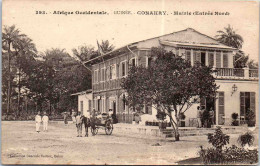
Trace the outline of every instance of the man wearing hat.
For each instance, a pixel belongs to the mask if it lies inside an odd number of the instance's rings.
[[[46,112],[44,112],[44,115],[42,119],[43,123],[43,131],[47,131],[49,118],[48,117],[46,114]]]
[[[36,116],[35,115],[36,128],[36,132],[38,132],[39,134],[40,130],[40,125],[42,121],[41,115],[40,114],[40,110]]]
[[[81,113],[82,112],[78,112],[77,116],[76,117],[76,124],[78,136],[76,137],[82,137],[82,121],[83,123],[82,119],[83,121],[83,117]]]

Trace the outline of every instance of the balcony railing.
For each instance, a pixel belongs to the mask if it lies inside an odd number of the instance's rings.
[[[249,77],[258,77],[258,70],[256,69],[249,69]]]
[[[243,78],[258,78],[258,71],[257,69],[241,68],[216,68],[216,76],[219,77],[232,77],[236,78],[234,77]]]

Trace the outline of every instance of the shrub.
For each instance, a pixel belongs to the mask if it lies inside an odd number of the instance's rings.
[[[215,146],[216,150],[222,151],[222,149],[225,145],[229,144],[229,141],[230,137],[222,132],[221,127],[218,126],[216,129],[214,134],[211,134],[213,133],[208,134],[208,142],[212,144],[214,148]]]
[[[162,111],[158,111],[156,117],[158,120],[164,121],[166,118],[166,113]]]
[[[249,147],[250,146],[253,145],[254,139],[254,137],[251,133],[247,132],[244,134],[240,135],[237,141],[243,148],[247,143]]]
[[[224,157],[222,153],[214,148],[210,147],[212,148],[203,149],[202,145],[201,147],[201,151],[200,149],[199,154],[202,159],[203,163],[207,164],[222,163],[223,163],[224,159]]]
[[[249,109],[250,110],[246,111],[246,120],[249,127],[251,127],[255,126],[255,112],[253,110]]]
[[[250,150],[248,151],[243,148],[240,148],[234,145],[233,145],[230,147],[225,149],[223,153],[224,155],[224,162],[229,163],[248,163],[252,164],[253,163],[257,163],[258,161],[258,151],[256,150]]]
[[[238,113],[232,113],[231,118],[232,116],[232,125],[234,126],[238,126],[239,125],[239,121],[237,120],[238,118]]]
[[[223,150],[223,152],[211,147],[212,148],[203,149],[203,147],[201,147],[201,149],[199,152],[200,157],[201,157],[204,164],[221,164],[240,163],[250,164],[257,163],[258,161],[258,151],[256,150],[250,150],[248,151],[243,148],[240,148],[234,145],[232,145],[232,146]]]

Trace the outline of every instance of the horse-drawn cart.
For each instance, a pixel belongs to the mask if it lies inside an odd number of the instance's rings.
[[[113,121],[111,117],[106,113],[101,114],[103,115],[96,116],[93,120],[92,126],[91,129],[92,135],[96,135],[97,134],[99,129],[101,128],[105,130],[105,132],[107,135],[111,135],[113,130]]]

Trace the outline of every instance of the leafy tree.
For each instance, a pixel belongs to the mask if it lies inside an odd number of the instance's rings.
[[[215,83],[215,79],[212,75],[212,70],[208,67],[197,64],[193,66],[188,62],[180,57],[176,56],[171,52],[168,52],[162,48],[152,48],[151,53],[151,57],[153,60],[148,68],[142,66],[132,67],[127,77],[123,81],[121,85],[128,93],[128,102],[132,107],[139,106],[143,106],[144,104],[152,106],[158,110],[164,111],[170,119],[170,121],[175,132],[175,138],[177,142],[179,138],[178,126],[180,119],[180,114],[185,113],[190,108],[193,103],[199,103],[199,97],[215,97],[217,87]]]

